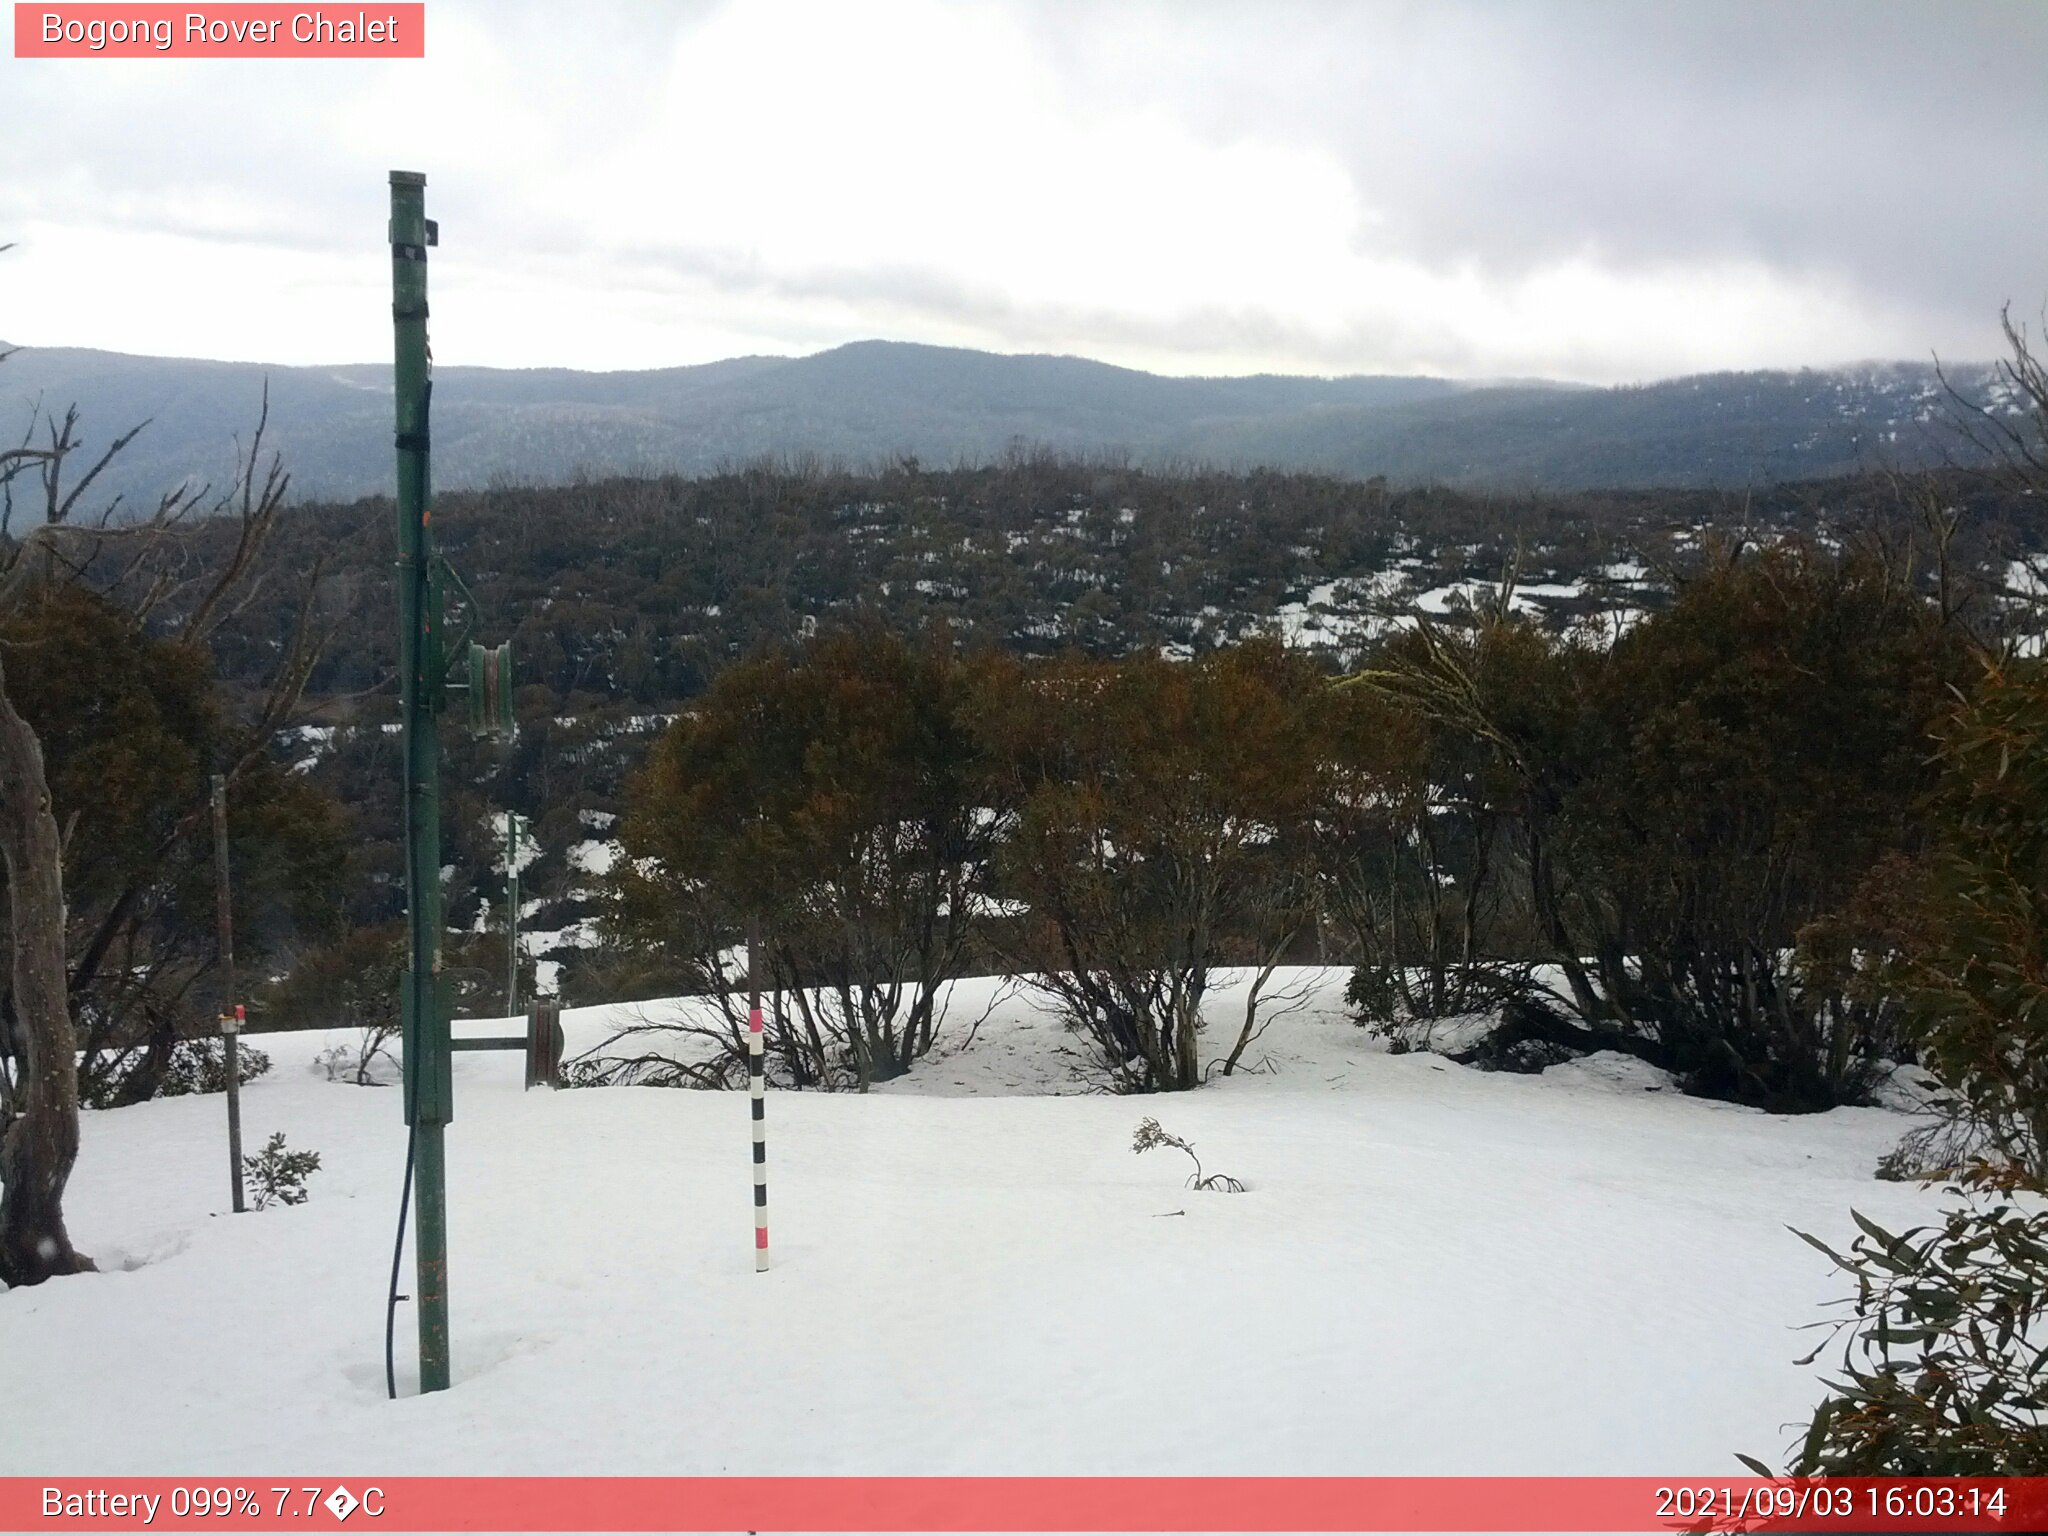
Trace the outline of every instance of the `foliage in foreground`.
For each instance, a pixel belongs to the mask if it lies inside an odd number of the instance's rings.
[[[1895,1234],[1853,1212],[1860,1232],[1845,1255],[1806,1233],[1798,1234],[1857,1281],[1850,1316],[1820,1323],[1833,1340],[1846,1332],[1839,1369],[1803,1438],[1792,1447],[1792,1475],[1899,1476],[2034,1476],[2048,1474],[2048,1209],[2004,1177],[1978,1171],[1953,1186],[1964,1202],[1948,1212],[1942,1224]]]
[[[2036,1182],[2048,1177],[2048,673],[2038,661],[1992,665],[1941,730],[1942,788],[1936,803],[1939,839],[1916,911],[1915,936],[1898,976],[1907,996],[1913,1041],[1927,1066],[1963,1101],[1970,1126],[1992,1160],[2026,1170]]]

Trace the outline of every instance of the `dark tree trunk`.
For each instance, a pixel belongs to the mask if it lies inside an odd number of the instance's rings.
[[[64,957],[65,907],[62,885],[62,851],[38,738],[6,694],[4,669],[0,669],[0,849],[7,875],[19,1074],[14,1117],[0,1136],[0,1279],[17,1287],[94,1267],[72,1248],[62,1217],[62,1197],[80,1145],[75,1035],[67,1001]]]
[[[167,1010],[154,1010],[148,1018],[147,1037],[141,1053],[123,1078],[112,1100],[111,1107],[125,1107],[149,1101],[157,1095],[168,1073],[172,1055],[178,1043],[174,1016]]]

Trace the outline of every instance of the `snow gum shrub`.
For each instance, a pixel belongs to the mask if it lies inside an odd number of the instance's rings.
[[[1891,992],[1857,983],[1882,956],[1852,922],[1855,892],[1879,859],[1914,851],[1922,837],[1921,806],[1933,780],[1927,737],[1967,656],[1961,633],[1916,593],[1908,572],[1877,553],[1836,554],[1788,541],[1759,552],[1712,549],[1666,610],[1637,625],[1607,649],[1548,638],[1509,614],[1494,614],[1467,638],[1430,630],[1363,680],[1486,751],[1504,777],[1516,869],[1536,951],[1562,978],[1556,1009],[1513,1009],[1522,1028],[1573,1047],[1623,1049],[1677,1073],[1689,1091],[1790,1111],[1858,1101],[1896,1045],[1901,1009]]]
[[[1203,1076],[1199,1042],[1204,999],[1218,967],[1246,965],[1256,981],[1314,921],[1314,825],[1322,758],[1313,701],[1326,684],[1309,662],[1265,641],[1177,664],[1146,653],[1113,662],[1072,658],[993,671],[972,715],[992,761],[1006,831],[997,856],[997,888],[1030,914],[1010,936],[1012,960],[1127,1091],[1181,1090],[1198,1086]],[[1256,995],[1227,1066],[1259,1028]]]
[[[1512,787],[1483,744],[1369,687],[1346,685],[1328,689],[1317,704],[1324,716],[1327,779],[1318,810],[1319,864],[1326,907],[1359,956],[1346,993],[1359,1021],[1406,1049],[1413,1024],[1492,1009],[1528,990],[1528,936],[1509,897]],[[1396,655],[1428,642],[1404,634],[1391,644]],[[1497,664],[1497,654],[1473,655],[1474,665]]]
[[[295,1029],[348,1030],[354,1039],[329,1046],[316,1057],[315,1066],[331,1080],[367,1085],[391,1081],[397,1064],[392,1046],[400,1031],[400,994],[408,943],[401,923],[389,923],[352,930],[345,937],[306,956],[283,981],[264,990],[257,1005],[262,1015]]]
[[[259,974],[339,927],[348,848],[340,808],[327,793],[265,752],[269,728],[235,718],[217,684],[207,647],[150,633],[131,611],[75,586],[58,586],[0,617],[0,643],[25,663],[8,671],[9,694],[41,739],[53,813],[65,833],[66,985],[77,1036],[81,1101],[105,1107],[190,1091],[206,1075],[194,1035],[213,1033],[219,998],[209,779],[216,767],[230,770],[229,819],[236,948],[246,974]],[[0,1013],[12,1013],[9,977],[0,974]]]
[[[1941,1225],[1894,1234],[1857,1214],[1859,1233],[1846,1254],[1800,1233],[1856,1282],[1856,1294],[1842,1303],[1849,1315],[1815,1324],[1830,1334],[1804,1365],[1844,1338],[1837,1369],[1805,1435],[1791,1449],[1791,1474],[1805,1476],[2037,1476],[2048,1474],[2048,1212],[2040,1191],[1978,1170],[1950,1189],[1965,1202],[1948,1212]],[[1753,1468],[1768,1475],[1761,1462],[1742,1457]]]
[[[1618,641],[1597,677],[1584,777],[1563,791],[1563,822],[1590,896],[1576,908],[1600,917],[1571,927],[1593,934],[1601,988],[1627,1026],[1653,1035],[1692,1090],[1787,1110],[1859,1101],[1897,1048],[1902,1009],[1890,989],[1870,984],[1885,944],[1855,899],[1873,867],[1919,848],[1933,776],[1928,738],[1966,664],[1965,636],[1914,590],[1909,572],[1874,552],[1836,555],[1793,542],[1753,554],[1717,553],[1665,611]]]
[[[287,1148],[284,1133],[273,1133],[261,1151],[244,1157],[243,1166],[250,1185],[255,1210],[261,1211],[273,1203],[296,1205],[304,1203],[309,1196],[305,1181],[320,1167],[320,1155],[310,1151],[294,1151]]]
[[[260,1015],[292,1029],[371,1029],[397,1018],[407,953],[407,940],[402,920],[355,928],[339,940],[304,955],[285,979],[262,990],[258,1000]]]
[[[177,1041],[171,1051],[164,1069],[156,1078],[149,1096],[155,1098],[222,1092],[226,1090],[225,1046],[217,1037]],[[82,1084],[82,1102],[93,1108],[108,1108],[137,1101],[128,1092],[128,1077],[142,1058],[131,1054],[109,1071]],[[244,1040],[237,1051],[237,1083],[244,1084],[271,1071],[271,1057]]]
[[[944,995],[972,957],[972,914],[994,833],[983,803],[983,753],[966,725],[965,698],[979,661],[960,657],[943,631],[912,640],[869,627],[756,656],[721,673],[692,711],[669,727],[628,789],[621,835],[626,855],[614,875],[606,922],[615,941],[653,944],[712,997],[716,1022],[683,1028],[717,1043],[727,1073],[745,1077],[744,942],[757,931],[764,992],[776,992],[767,1045],[778,1079],[796,1086],[859,1087],[900,1075],[931,1049],[941,1023]],[[650,1053],[609,1043],[576,1076],[602,1081],[609,1061],[628,1071]]]

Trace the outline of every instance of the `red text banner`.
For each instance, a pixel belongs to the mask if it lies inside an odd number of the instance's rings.
[[[1017,1531],[1820,1532],[2040,1531],[2048,1528],[2048,1479],[1295,1478],[862,1478],[409,1478],[325,1477],[0,1479],[0,1529],[11,1531],[749,1531]]]
[[[421,3],[320,6],[255,3],[200,5],[132,4],[14,4],[14,53],[17,58],[421,58],[425,57],[425,5]]]

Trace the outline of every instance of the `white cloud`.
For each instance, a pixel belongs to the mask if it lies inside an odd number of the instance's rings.
[[[1914,99],[1885,110],[1856,72],[1858,39],[1743,12],[1745,25],[1648,28],[1607,8],[1077,6],[904,0],[579,8],[435,1],[424,64],[0,61],[0,236],[22,247],[0,262],[0,335],[19,341],[299,362],[378,358],[385,348],[384,170],[422,168],[446,236],[434,269],[435,343],[443,361],[652,367],[747,352],[800,352],[863,336],[1080,353],[1169,372],[1406,371],[1628,379],[1707,369],[1990,350],[2001,292],[2044,200],[2038,155],[2016,173],[2010,145],[2043,110],[2022,100],[1961,125]],[[1931,97],[1951,87],[1941,53],[1873,26],[1870,71],[1915,57]],[[1985,178],[1968,238],[1953,227],[1973,162]],[[1980,32],[2024,14],[1970,9]]]

